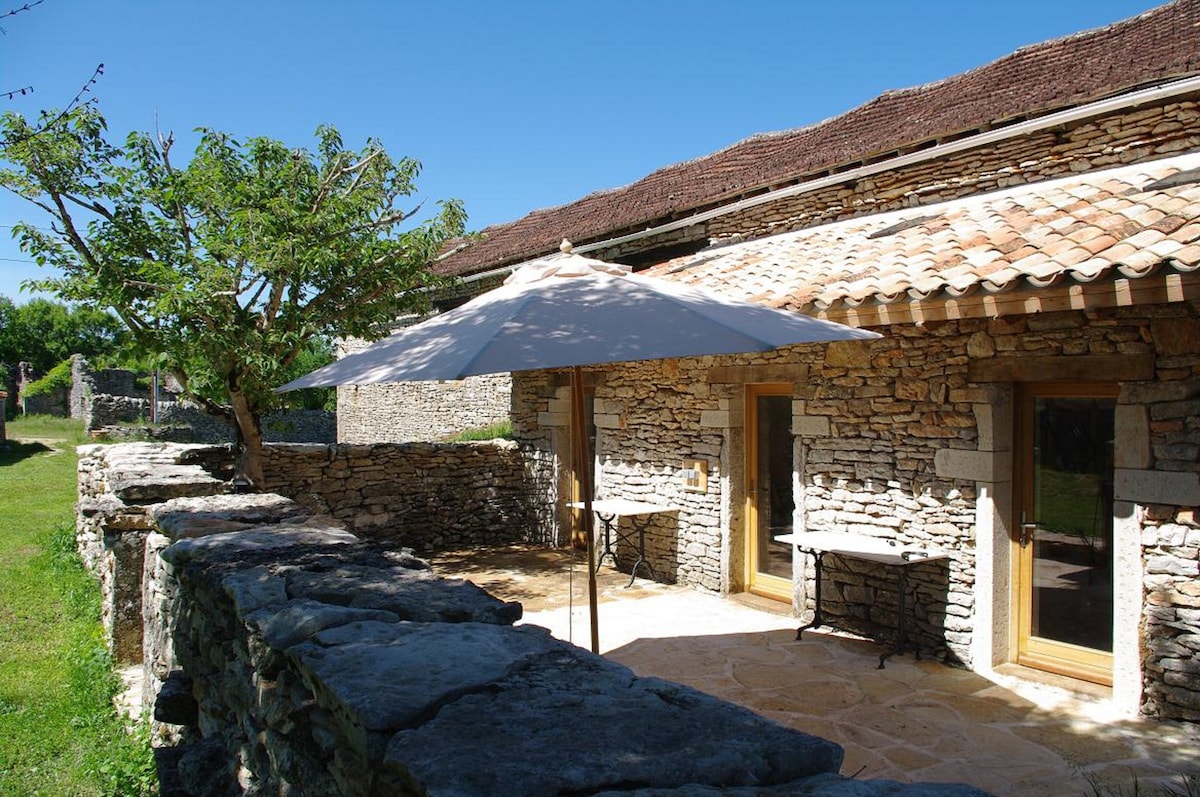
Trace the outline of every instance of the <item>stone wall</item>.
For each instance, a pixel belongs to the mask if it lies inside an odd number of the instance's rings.
[[[268,489],[290,497],[309,512],[330,515],[362,537],[388,540],[423,551],[536,540],[535,505],[526,486],[524,461],[515,443],[496,441],[491,443],[342,446],[272,444],[266,447],[264,466]],[[152,524],[145,507],[174,498],[221,495],[232,491],[233,453],[229,446],[157,442],[79,446],[77,525],[78,544],[85,563],[101,580],[104,622],[118,662],[140,662],[142,654],[140,611],[144,552]]]
[[[146,541],[154,524],[147,514],[147,506],[178,497],[219,495],[229,491],[228,479],[232,469],[232,451],[205,446],[156,443],[128,443],[119,445],[87,445],[78,447],[78,496],[76,522],[77,546],[86,567],[98,578],[101,587],[103,623],[111,652],[118,664],[141,662],[143,653],[142,586]]]
[[[71,356],[71,373],[72,381],[68,396],[69,417],[83,419],[88,430],[109,424],[97,423],[95,417],[98,412],[92,405],[93,401],[102,397],[117,397],[150,401],[150,391],[137,385],[137,376],[134,372],[123,369],[94,369],[82,355]],[[144,419],[150,420],[148,412]]]
[[[1200,475],[1200,312],[1192,303],[1152,308],[1053,313],[1027,318],[958,321],[888,329],[883,340],[796,347],[764,355],[674,360],[615,366],[594,374],[598,494],[676,505],[680,511],[653,516],[646,552],[659,577],[722,593],[744,590],[745,383],[785,382],[792,385],[796,528],[860,533],[954,552],[950,559],[911,568],[916,617],[910,636],[925,650],[967,665],[989,667],[994,661],[975,661],[981,639],[997,633],[992,623],[1007,622],[1004,607],[980,609],[981,595],[1003,602],[1007,571],[992,559],[993,551],[977,552],[977,540],[986,530],[992,545],[1007,551],[1011,490],[1011,383],[973,381],[974,366],[1041,357],[1038,380],[1098,367],[1096,357],[1150,357],[1152,377],[1120,384],[1116,500],[1134,506],[1132,526],[1121,526],[1119,544],[1134,551],[1128,568],[1117,567],[1132,589],[1118,597],[1119,613],[1145,603],[1144,615],[1132,618],[1131,665],[1140,669],[1146,712],[1176,718],[1200,719],[1200,614],[1197,610]],[[514,383],[514,436],[539,451],[536,482],[567,494],[569,393],[558,373],[521,374]],[[827,557],[824,611],[841,626],[873,636],[890,635],[897,601],[894,578],[880,566]],[[704,460],[709,474],[705,493],[684,490],[682,469],[688,459]],[[812,564],[796,557],[797,606],[812,609]],[[989,581],[979,582],[982,555]]]
[[[107,394],[91,394],[86,405],[84,418],[85,430],[114,439],[145,437],[163,441],[219,444],[235,442],[235,429],[222,419],[210,414],[197,404],[184,400],[174,399],[157,402],[157,424],[150,425],[151,408],[149,399]],[[265,442],[288,442],[333,443],[336,437],[337,421],[336,414],[325,410],[289,410],[265,415],[261,419]]]
[[[1200,105],[1195,98],[1134,109],[1082,121],[872,175],[720,217],[709,222],[708,234],[713,243],[754,238],[803,228],[847,218],[938,203],[949,199],[1186,152],[1200,147]]]
[[[348,443],[431,441],[443,440],[464,429],[483,428],[508,420],[511,378],[507,373],[472,377],[454,381],[397,383],[363,386],[338,387],[338,441]]]
[[[106,561],[105,538],[121,533],[144,542],[141,597],[145,706],[152,707],[161,794],[175,797],[263,794],[380,795],[463,794],[631,794],[649,788],[660,794],[797,795],[936,795],[987,797],[970,786],[849,780],[837,774],[844,757],[839,745],[786,727],[687,687],[647,677],[551,637],[544,628],[512,625],[522,616],[520,604],[501,602],[466,580],[439,578],[426,562],[390,544],[361,542],[332,517],[312,515],[297,502],[275,494],[214,494],[210,470],[229,456],[218,448],[150,444],[82,447],[81,551],[92,564]],[[138,518],[115,530],[97,519]]]
[[[34,395],[27,395],[27,386],[43,376],[34,373],[31,364],[23,362],[17,366],[17,400],[23,414],[32,415],[47,415],[59,417],[69,417],[70,397],[68,389],[58,387],[47,392]]]
[[[1175,522],[1169,510],[1156,519],[1150,516],[1142,539],[1146,549],[1146,602],[1145,613],[1147,658],[1145,672],[1144,710],[1151,715],[1200,720],[1200,563],[1200,527],[1192,515],[1185,523]]]
[[[518,446],[510,441],[500,441],[454,444],[416,443],[363,445],[274,445],[267,448],[264,465],[266,489],[292,497],[312,510],[336,517],[359,536],[392,540],[421,551],[460,546],[498,544],[521,540],[532,541],[537,536],[533,521],[539,499],[527,489],[525,461]]]

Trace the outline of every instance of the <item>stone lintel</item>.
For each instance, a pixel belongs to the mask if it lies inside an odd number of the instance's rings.
[[[1186,507],[1200,505],[1200,473],[1122,468],[1115,469],[1114,496],[1116,500],[1144,504],[1155,504]]]
[[[1152,380],[1155,376],[1154,356],[1150,354],[1071,355],[1033,356],[1025,355],[1003,356],[971,361],[968,365],[968,380],[975,383],[1067,381],[1090,382],[1119,382]]]
[[[708,383],[728,383],[743,384],[766,383],[802,383],[807,381],[809,376],[809,367],[804,364],[766,364],[762,365],[718,366],[708,369]]]
[[[935,472],[938,477],[951,479],[993,483],[998,481],[1007,482],[1011,481],[1011,454],[1007,452],[999,452],[958,449],[943,449],[936,452],[934,458]]]

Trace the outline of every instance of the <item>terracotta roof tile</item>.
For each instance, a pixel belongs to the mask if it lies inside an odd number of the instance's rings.
[[[483,239],[446,258],[437,268],[444,273],[463,275],[522,261],[553,251],[564,236],[579,244],[608,237],[760,189],[928,141],[1084,103],[1147,84],[1200,71],[1200,47],[1195,46],[1200,20],[1200,0],[1177,1],[1106,27],[1026,47],[982,67],[931,84],[886,93],[842,115],[808,127],[755,136],[701,158],[664,167],[629,186],[595,193],[560,207],[537,210],[516,221],[486,228]],[[1101,186],[1088,186],[1080,191],[1101,191]]]
[[[1137,279],[1165,266],[1184,272],[1200,268],[1200,202],[1200,183],[1189,183],[1162,190],[1144,191],[1149,183],[1200,166],[1200,152],[1105,171],[1073,176],[919,209],[920,214],[938,213],[945,228],[932,237],[919,224],[873,239],[871,234],[917,216],[917,211],[907,210],[848,220],[711,249],[674,260],[650,270],[651,274],[712,289],[738,298],[769,297],[768,302],[803,312],[821,311],[841,305],[887,304],[905,300],[961,296],[979,289],[993,294],[1021,287],[1045,287],[1069,281],[1088,282],[1116,275]],[[1117,192],[1094,192],[1092,202],[1079,203],[1080,186],[1115,185]],[[1077,225],[1069,222],[1083,218],[1098,233],[1079,243]],[[1145,226],[1125,215],[1133,205],[1140,207]],[[1163,225],[1165,218],[1193,220]],[[1169,205],[1175,209],[1168,215],[1161,209]],[[1020,246],[1005,255],[1005,247]]]
[[[1200,244],[1194,243],[1185,247],[1174,253],[1173,258],[1177,268],[1182,268],[1186,270],[1193,270],[1200,265]]]

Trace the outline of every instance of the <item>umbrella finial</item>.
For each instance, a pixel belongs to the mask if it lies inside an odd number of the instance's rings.
[[[571,243],[568,239],[564,238],[560,244],[559,249],[563,254],[571,254],[573,247]]]

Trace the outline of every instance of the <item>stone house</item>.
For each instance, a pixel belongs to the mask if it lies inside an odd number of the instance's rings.
[[[1200,1],[1179,0],[1120,23],[1033,46],[942,82],[885,94],[852,111],[813,126],[751,138],[706,157],[664,168],[637,182],[486,230],[482,240],[444,260],[440,267],[481,286],[571,238],[577,251],[666,278],[880,332],[878,341],[792,347],[769,354],[630,363],[588,372],[598,493],[673,506],[651,517],[645,551],[659,577],[720,593],[751,592],[814,609],[813,558],[773,538],[787,531],[836,531],[948,551],[950,557],[905,568],[907,590],[898,590],[895,568],[850,556],[824,558],[824,617],[840,627],[876,635],[890,634],[898,604],[907,601],[911,638],[923,650],[983,672],[1028,673],[1102,691],[1119,709],[1200,720],[1200,250]],[[543,523],[563,540],[574,486],[566,374],[526,371],[512,376],[511,411],[515,434],[542,489]],[[340,424],[371,411],[373,387],[338,405]]]

